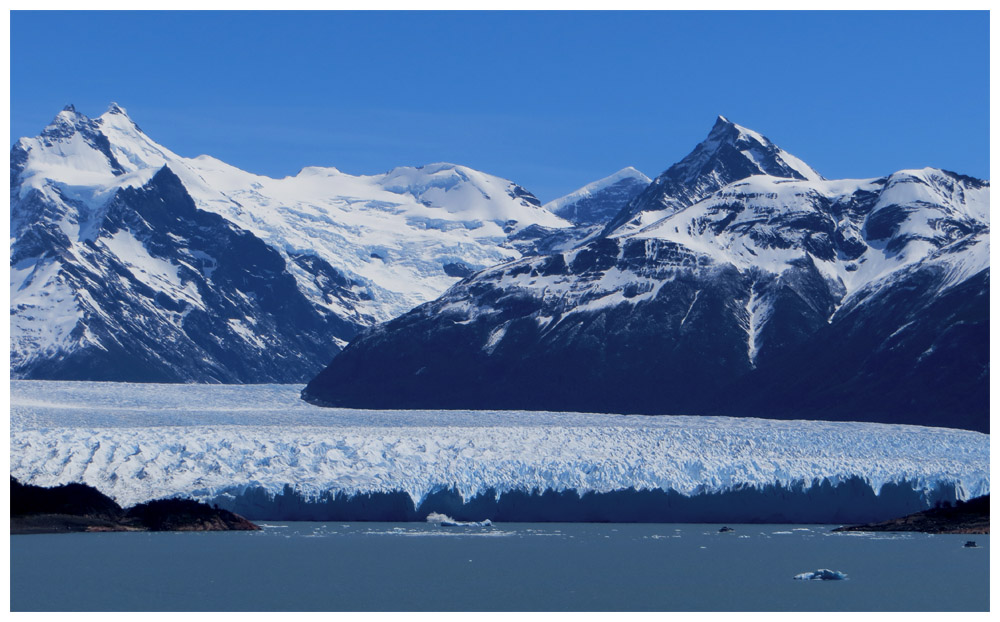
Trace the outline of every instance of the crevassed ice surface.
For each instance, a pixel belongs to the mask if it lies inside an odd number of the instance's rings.
[[[467,499],[486,492],[498,494],[514,490],[577,490],[579,494],[627,489],[672,489],[688,495],[725,490],[738,485],[765,486],[863,478],[878,493],[884,484],[905,482],[928,491],[942,484],[954,484],[961,499],[989,493],[989,435],[970,431],[886,424],[669,416],[654,417],[568,413],[477,411],[386,411],[318,408],[300,401],[301,385],[173,385],[15,380],[11,382],[11,475],[27,483],[49,486],[81,481],[96,487],[126,506],[157,498],[181,495],[208,500],[223,492],[258,487],[277,493],[289,484],[304,496],[314,498],[327,492],[355,493],[405,491],[418,503],[435,490],[454,488]]]

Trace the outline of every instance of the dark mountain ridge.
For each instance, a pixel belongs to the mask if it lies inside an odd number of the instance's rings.
[[[303,392],[304,400],[343,407],[502,409],[855,420],[988,430],[988,243],[988,183],[937,169],[906,171],[874,180],[826,180],[763,137],[720,118],[706,141],[649,186],[597,237],[569,250],[507,263],[467,277],[439,298],[358,336]]]

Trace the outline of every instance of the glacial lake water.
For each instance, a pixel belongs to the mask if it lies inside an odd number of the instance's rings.
[[[505,523],[487,527],[446,527],[424,523],[265,523],[261,532],[171,533],[107,533],[11,536],[11,607],[12,611],[500,611],[985,611],[989,609],[989,536],[870,533],[831,533],[832,525],[731,525],[735,531],[719,534],[720,525],[668,524]],[[800,581],[793,576],[824,567],[848,574],[844,581]],[[965,540],[975,540],[980,548],[963,548]]]

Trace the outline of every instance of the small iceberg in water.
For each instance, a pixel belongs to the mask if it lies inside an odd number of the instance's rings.
[[[439,513],[430,513],[427,517],[426,522],[433,523],[446,527],[464,526],[479,527],[483,527],[492,526],[492,521],[488,519],[481,521],[474,521],[468,522],[456,520],[446,515]]]
[[[799,574],[794,577],[795,580],[822,580],[826,581],[831,580],[843,580],[847,579],[847,575],[845,573],[828,569],[817,569],[819,570]]]

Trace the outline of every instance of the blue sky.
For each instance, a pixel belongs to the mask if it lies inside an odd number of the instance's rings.
[[[450,161],[514,180],[547,201],[630,164],[654,177],[683,156],[706,135],[718,114],[763,133],[829,178],[881,176],[903,168],[933,166],[989,178],[989,21],[987,12],[482,12],[264,13],[220,12],[17,12],[11,12],[11,138],[37,134],[67,102],[94,117],[116,100],[153,139],[186,157],[207,153],[251,172],[281,177],[311,165],[333,166],[352,174],[383,172],[395,166]]]

